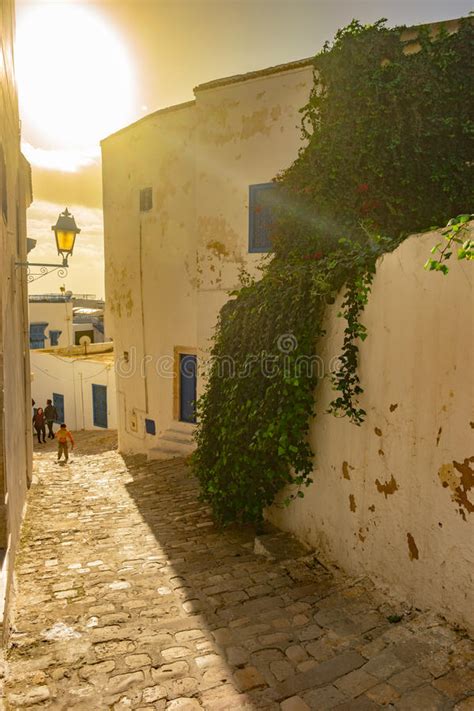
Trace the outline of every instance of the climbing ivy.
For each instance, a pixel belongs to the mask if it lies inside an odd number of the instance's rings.
[[[369,335],[359,318],[368,298],[378,256],[396,248],[406,235],[445,223],[451,215],[466,213],[471,205],[472,165],[468,158],[474,135],[474,124],[470,114],[473,74],[469,69],[474,55],[474,25],[465,19],[453,35],[441,29],[434,39],[427,28],[420,28],[416,42],[404,43],[402,28],[388,29],[383,20],[367,27],[355,21],[337,33],[334,41],[314,59],[314,84],[308,104],[302,109],[302,131],[306,142],[294,164],[275,179],[280,195],[272,255],[262,268],[262,278],[256,282],[247,276],[219,314],[206,391],[198,404],[197,450],[193,461],[204,499],[211,504],[217,521],[260,521],[264,507],[272,503],[277,492],[289,483],[295,486],[293,496],[303,496],[303,488],[310,483],[314,457],[306,437],[314,413],[314,390],[321,375],[322,363],[314,357],[324,336],[324,319],[327,303],[333,303],[345,284],[340,313],[346,324],[339,366],[331,376],[336,393],[329,411],[360,425],[365,414],[358,401],[362,390],[357,371],[360,341]]]
[[[468,221],[474,219],[474,215],[465,214],[452,219],[448,222],[447,229],[441,233],[445,239],[432,247],[431,252],[434,256],[429,258],[423,267],[430,271],[438,271],[446,275],[450,269],[446,263],[451,257],[455,249],[458,260],[474,260],[474,240],[467,237],[467,225]]]

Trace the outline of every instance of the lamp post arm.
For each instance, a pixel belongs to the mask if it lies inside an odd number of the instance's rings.
[[[53,268],[61,267],[64,265],[60,264],[45,263],[25,262],[15,262],[15,266],[22,267],[44,267]]]
[[[45,263],[28,262],[24,262],[16,261],[14,266],[21,267],[34,267],[63,268],[68,268],[68,258],[63,256],[63,260],[61,264]]]

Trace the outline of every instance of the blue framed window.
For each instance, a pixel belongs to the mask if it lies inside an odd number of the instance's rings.
[[[271,250],[273,232],[275,227],[276,211],[279,189],[275,183],[264,183],[249,186],[249,253],[267,252]]]
[[[30,323],[30,349],[41,349],[45,347],[45,343],[46,337],[45,330],[48,325],[48,322],[38,322],[34,323]]]
[[[57,346],[59,343],[59,338],[63,331],[59,330],[50,330],[49,333],[50,345],[53,346]]]

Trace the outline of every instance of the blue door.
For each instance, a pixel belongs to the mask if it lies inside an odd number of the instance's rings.
[[[93,422],[94,426],[105,428],[108,428],[107,411],[107,387],[103,385],[92,384],[93,415]]]
[[[65,422],[64,403],[64,397],[63,394],[53,393],[53,406],[56,408],[58,417],[55,423],[61,424]]]
[[[179,372],[180,382],[180,415],[179,419],[184,422],[194,423],[196,420],[195,410],[196,396],[197,372],[197,359],[195,355],[187,354],[180,354]]]

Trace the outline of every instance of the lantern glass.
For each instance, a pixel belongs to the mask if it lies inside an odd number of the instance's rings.
[[[72,255],[75,243],[76,235],[82,231],[77,226],[74,218],[67,208],[58,217],[56,224],[51,227],[55,234],[56,243],[58,251],[63,257],[63,266],[68,267],[68,257]]]
[[[74,231],[64,230],[55,230],[58,251],[64,254],[72,254],[74,247],[75,239],[76,235]]]

